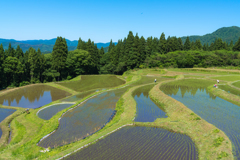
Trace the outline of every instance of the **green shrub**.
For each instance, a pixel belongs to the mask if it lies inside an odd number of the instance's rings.
[[[224,140],[224,138],[223,137],[219,137],[214,140],[214,144],[212,144],[216,147],[220,146]]]
[[[201,118],[197,117],[195,118],[193,119],[195,120],[201,120]]]
[[[224,157],[228,157],[228,153],[222,151],[218,156],[218,159],[222,159]]]
[[[221,132],[217,129],[216,129],[212,132],[214,133],[218,133]]]

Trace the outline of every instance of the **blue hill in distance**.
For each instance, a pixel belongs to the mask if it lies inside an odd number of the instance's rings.
[[[193,36],[189,36],[190,41],[195,41],[199,38],[202,43],[202,44],[206,43],[210,44],[215,41],[216,38],[222,38],[222,40],[227,42],[229,45],[232,39],[234,44],[237,41],[240,36],[240,27],[234,26],[231,27],[223,27],[211,33],[200,36],[195,35]],[[56,40],[56,38],[55,38],[48,40],[26,40],[20,41],[12,39],[1,39],[0,37],[0,45],[2,42],[4,49],[8,49],[9,43],[11,43],[12,47],[16,49],[18,44],[19,45],[25,53],[31,46],[37,50],[39,47],[42,53],[51,53]],[[73,41],[66,39],[69,51],[74,50],[77,48],[78,40],[73,40]],[[99,49],[102,47],[104,48],[105,52],[107,52],[110,42],[106,43],[95,43]],[[186,36],[182,37],[181,36],[183,43],[184,43],[186,39]],[[118,43],[116,42],[112,42],[116,44]],[[159,35],[158,39],[161,36]],[[125,36],[121,37],[124,38],[124,37]]]

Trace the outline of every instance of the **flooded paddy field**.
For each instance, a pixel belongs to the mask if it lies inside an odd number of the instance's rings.
[[[91,94],[95,92],[95,90],[91,90],[93,91],[88,91],[81,93],[78,94],[67,98],[62,100],[62,102],[73,102],[78,101]]]
[[[0,108],[0,123],[7,117],[16,111],[17,110],[12,109]],[[2,131],[0,127],[0,139],[2,135]]]
[[[137,108],[136,117],[134,121],[139,122],[152,122],[156,120],[158,118],[165,118],[167,117],[165,112],[158,107],[150,98],[149,95],[149,91],[153,88],[154,84],[153,85],[149,85],[141,87],[135,90],[132,94],[137,104]]]
[[[76,152],[64,158],[65,159],[73,160],[81,158],[82,159],[92,160],[103,159],[157,159],[170,159],[189,160],[193,160],[198,159],[198,153],[194,143],[188,136],[182,134],[171,132],[161,128],[143,127],[125,127],[113,133],[93,144]]]
[[[60,111],[73,105],[75,103],[64,103],[62,104],[56,104],[49,106],[48,107],[43,109],[38,112],[38,116],[43,119],[46,120],[47,120],[51,119],[54,115]]]
[[[5,94],[0,96],[0,104],[7,106],[13,106],[27,108],[37,108],[47,104],[51,102],[71,95],[71,94],[67,92],[50,86],[44,85],[32,85],[34,86],[30,86],[18,89]]]
[[[78,92],[83,92],[94,89],[103,88],[110,88],[115,87],[121,85],[125,83],[126,82],[120,79],[115,76],[109,75],[100,75],[102,76],[94,75],[82,75],[80,81],[75,81],[64,83],[58,83],[58,84],[74,90]]]
[[[45,148],[50,147],[52,148],[77,141],[86,137],[94,133],[102,128],[107,123],[111,120],[115,113],[116,104],[119,99],[124,92],[127,91],[127,88],[118,89],[102,93],[86,101],[79,106],[67,112],[62,116],[58,129],[53,133],[49,136],[41,141],[38,145]]]
[[[160,88],[164,93],[181,102],[190,109],[197,114],[202,118],[208,122],[214,125],[223,131],[229,138],[232,142],[233,146],[234,155],[236,159],[240,159],[240,107],[227,101],[213,95],[207,92],[206,87],[212,84],[211,82],[204,80],[195,80],[193,83],[193,80],[180,80],[182,81],[172,82],[162,85]]]

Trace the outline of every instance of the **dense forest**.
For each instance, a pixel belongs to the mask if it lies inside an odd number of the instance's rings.
[[[116,45],[111,40],[107,53],[104,53],[104,48],[98,49],[96,44],[90,39],[86,42],[79,39],[77,49],[73,51],[68,51],[66,39],[61,37],[57,37],[53,50],[51,54],[42,54],[40,49],[36,50],[31,47],[24,53],[19,45],[15,50],[9,42],[8,49],[4,49],[2,43],[0,46],[0,88],[4,88],[10,86],[22,86],[31,83],[35,83],[66,80],[82,74],[121,74],[127,70],[136,68],[167,67],[183,68],[188,67],[198,67],[221,66],[231,65],[236,66],[240,66],[240,37],[234,45],[232,40],[231,43],[223,42],[221,38],[218,38],[210,44],[202,44],[200,40],[190,42],[189,37],[187,37],[185,43],[183,43],[181,38],[173,37],[169,36],[166,40],[164,33],[162,33],[159,39],[155,37],[150,37],[146,38],[135,35],[130,31],[127,37],[118,41]]]

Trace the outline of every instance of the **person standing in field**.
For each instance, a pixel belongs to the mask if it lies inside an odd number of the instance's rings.
[[[219,80],[217,80],[217,83],[219,83]]]
[[[156,83],[157,80],[155,78],[154,82]]]

